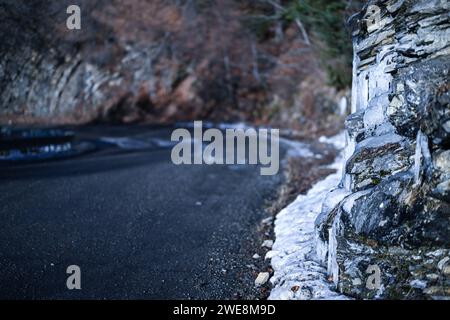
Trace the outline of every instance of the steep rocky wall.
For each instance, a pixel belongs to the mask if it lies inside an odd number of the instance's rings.
[[[340,291],[357,298],[438,298],[450,295],[450,86],[449,78],[450,60],[450,10],[448,0],[371,0],[362,11],[350,19],[354,40],[354,68],[352,94],[352,113],[346,121],[347,145],[345,152],[345,172],[340,187],[330,192],[316,223],[319,256],[323,264],[327,265],[329,274]],[[376,272],[380,271],[381,281],[367,283],[368,276]]]
[[[45,124],[84,123],[95,120],[130,122],[140,120],[163,122],[177,113],[180,118],[191,116],[197,111],[193,109],[193,104],[202,105],[192,88],[195,78],[194,72],[185,71],[189,66],[189,58],[184,60],[174,54],[174,43],[181,42],[172,35],[180,31],[182,22],[179,7],[161,0],[149,1],[62,0],[24,1],[0,0],[0,124],[25,124],[30,123]],[[70,30],[66,29],[67,7],[72,4],[80,5],[81,11],[81,30]]]
[[[257,123],[287,126],[310,135],[332,130],[337,131],[340,124],[338,104],[346,94],[326,85],[327,80],[313,48],[305,43],[296,25],[288,22],[275,31],[276,24],[267,25],[268,19],[254,30],[255,17],[275,15],[275,7],[268,2],[224,0],[205,1],[127,0],[52,0],[28,1],[0,0],[0,124],[41,124],[84,123],[97,120],[104,121],[131,122],[139,121],[160,122],[188,121],[198,119],[217,121],[249,121]],[[66,30],[66,7],[75,3],[81,7],[81,30]]]
[[[88,16],[83,16],[83,27],[96,29],[98,34],[88,34],[81,31],[69,31],[65,29],[66,9],[70,1],[57,1],[21,2],[2,0],[0,4],[0,36],[1,40],[0,75],[0,98],[2,122],[10,122],[45,119],[51,123],[63,122],[69,118],[73,122],[88,121],[97,111],[99,103],[108,99],[107,92],[103,87],[117,88],[121,81],[114,69],[101,68],[105,66],[114,64],[112,57],[106,57],[99,65],[98,60],[101,56],[98,44],[103,44],[101,38],[106,30]],[[84,1],[85,10],[94,11],[97,6]]]

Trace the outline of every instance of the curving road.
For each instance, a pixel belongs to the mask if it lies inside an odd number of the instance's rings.
[[[96,151],[70,159],[17,165],[1,165],[0,171],[0,299],[132,299],[219,299],[254,298],[259,295],[253,286],[255,273],[245,265],[254,263],[251,257],[260,245],[256,228],[265,215],[265,201],[274,195],[281,180],[281,176],[261,177],[256,166],[174,166],[170,160],[170,149],[163,143],[170,138],[170,128],[94,126],[76,129],[79,139],[92,141],[98,146]],[[66,267],[77,264],[81,269],[81,290],[67,290],[66,285]],[[115,144],[111,137],[121,137],[121,143]]]

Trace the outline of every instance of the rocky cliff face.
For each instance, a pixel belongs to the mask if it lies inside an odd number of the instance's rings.
[[[195,119],[218,121],[248,121],[287,126],[310,133],[318,132],[327,126],[337,124],[339,103],[346,93],[339,93],[327,84],[326,76],[320,67],[313,48],[307,44],[294,23],[272,22],[264,17],[274,15],[278,9],[268,2],[218,0],[214,1],[116,0],[64,0],[24,1],[0,0],[0,124],[41,124],[82,123],[97,121],[133,122],[137,121],[160,122],[189,121]],[[81,7],[81,30],[66,29],[67,8],[72,3]]]
[[[351,19],[354,41],[354,68],[352,98],[352,113],[346,121],[347,139],[344,175],[340,187],[330,192],[316,223],[320,259],[328,268],[328,273],[340,291],[356,298],[437,298],[450,295],[450,85],[449,80],[450,58],[450,37],[449,2],[445,0],[371,0],[362,11]],[[380,281],[374,280],[379,270]]]

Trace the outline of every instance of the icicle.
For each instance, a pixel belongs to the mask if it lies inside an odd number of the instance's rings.
[[[415,185],[419,185],[421,182],[422,174],[422,167],[427,167],[427,165],[423,166],[422,162],[425,162],[425,164],[431,164],[431,156],[428,144],[428,137],[419,130],[417,134],[416,140],[416,144],[414,160],[414,165],[413,169]]]
[[[327,261],[328,247],[328,243],[322,240],[319,235],[317,229],[314,231],[316,232],[315,236],[316,250],[316,255],[318,259],[321,264],[325,264]]]
[[[427,171],[430,167],[431,168],[432,159],[431,154],[429,148],[429,144],[428,137],[424,134],[422,134],[421,144],[421,148],[423,157],[423,161],[426,169]]]
[[[356,144],[354,140],[349,135],[347,131],[345,133],[345,144],[343,164],[341,184],[344,187],[346,191],[351,191],[352,184],[352,180],[351,175],[346,172],[346,164],[348,160],[352,155],[355,150],[355,146]]]
[[[421,141],[422,133],[420,129],[417,134],[416,140],[416,144],[414,160],[414,167],[413,171],[414,175],[414,181],[416,185],[420,184],[420,172],[422,156],[421,143]]]
[[[328,258],[327,271],[328,275],[332,277],[333,283],[337,286],[339,278],[339,267],[337,261],[337,235],[340,223],[340,213],[338,213],[334,219],[332,226],[329,230],[328,251]]]

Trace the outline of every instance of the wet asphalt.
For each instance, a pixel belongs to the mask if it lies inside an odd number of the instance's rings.
[[[264,210],[282,182],[281,174],[274,176],[261,176],[257,166],[198,165],[176,166],[170,160],[170,148],[161,144],[137,148],[125,148],[109,143],[99,142],[101,137],[138,137],[142,141],[166,141],[170,139],[171,128],[123,127],[92,126],[74,129],[79,139],[92,142],[96,149],[76,157],[51,161],[0,166],[0,299],[217,299],[256,298],[259,294],[252,284],[257,273],[248,266],[254,262],[251,256],[260,249],[258,225],[269,214]],[[65,272],[69,265],[78,265],[81,271],[81,290],[69,290],[65,284],[69,275]]]

